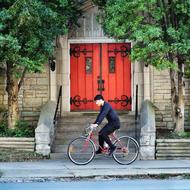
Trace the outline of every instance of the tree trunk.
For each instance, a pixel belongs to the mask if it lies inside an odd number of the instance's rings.
[[[172,69],[170,69],[170,73],[171,87],[171,101],[172,113],[172,117],[175,124],[177,119],[176,116],[177,100],[177,89],[176,80],[175,75],[176,77],[176,71]]]
[[[184,62],[182,58],[180,57],[178,57],[178,104],[177,104],[178,106],[176,111],[177,115],[176,126],[175,131],[178,132],[183,132],[184,130],[184,101],[185,91],[184,74]]]
[[[6,89],[8,93],[8,128],[14,128],[16,123],[19,119],[19,114],[18,97],[18,79],[16,79],[16,78],[13,71],[14,69],[13,65],[8,63],[7,64],[7,85]]]

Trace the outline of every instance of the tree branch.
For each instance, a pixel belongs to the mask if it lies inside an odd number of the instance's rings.
[[[22,84],[25,76],[26,70],[27,70],[26,67],[25,67],[22,74],[21,78],[18,85],[18,90],[20,90]]]

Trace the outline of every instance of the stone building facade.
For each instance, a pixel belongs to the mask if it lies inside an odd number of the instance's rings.
[[[30,125],[35,126],[38,120],[40,111],[42,105],[48,101],[50,97],[49,94],[49,66],[45,64],[43,73],[38,73],[26,74],[25,78],[24,79],[23,84],[19,92],[19,109],[21,113],[21,118],[28,121]],[[1,109],[6,109],[7,107],[7,100],[8,102],[7,94],[6,89],[5,91],[6,85],[6,78],[5,71],[2,69],[0,72],[0,105]]]
[[[99,44],[104,43],[119,43],[119,42],[105,36],[101,27],[96,21],[96,17],[98,10],[92,3],[91,1],[86,1],[82,8],[84,15],[79,19],[80,27],[78,28],[74,28],[68,35],[58,37],[56,44],[56,66],[55,71],[51,71],[48,64],[44,67],[44,72],[40,74],[27,74],[24,80],[23,86],[20,91],[19,96],[19,103],[22,117],[34,124],[35,124],[39,116],[40,109],[43,104],[49,100],[53,100],[56,101],[58,94],[59,86],[62,86],[62,116],[66,112],[71,112],[71,106],[70,104],[71,96],[70,88],[71,84],[71,77],[70,64],[71,60],[70,55],[70,46],[73,44],[91,44],[95,43]],[[156,119],[156,128],[165,128],[172,129],[174,125],[171,114],[171,89],[169,71],[158,71],[151,66],[146,67],[143,63],[133,62],[131,65],[131,96],[132,100],[131,111],[135,111],[136,91],[136,85],[138,85],[138,108],[140,109],[142,102],[147,99],[152,101],[155,105]],[[185,115],[185,127],[189,129],[190,91],[190,81],[186,80]],[[7,95],[5,91],[5,74],[2,69],[0,72],[0,107],[6,106],[7,102]],[[121,43],[125,43],[133,43],[127,40]]]

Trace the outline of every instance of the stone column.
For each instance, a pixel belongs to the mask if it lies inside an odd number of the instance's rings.
[[[150,66],[146,67],[147,66],[144,66],[144,70],[143,74],[144,80],[144,100],[150,100],[151,99],[150,96],[151,98],[150,89]]]
[[[140,112],[140,107],[142,103],[144,95],[143,86],[143,66],[142,64],[138,62],[135,62],[131,64],[133,68],[132,70],[133,72],[133,82],[132,80],[133,86],[133,110],[132,108],[133,112],[135,110],[136,94],[136,85],[138,85],[138,107]]]
[[[65,112],[69,112],[70,110],[70,60],[69,49],[68,38],[69,37],[65,36],[63,37],[62,38],[62,66],[61,70],[62,82],[62,111]]]

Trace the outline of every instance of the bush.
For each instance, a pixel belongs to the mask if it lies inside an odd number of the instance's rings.
[[[157,134],[157,138],[166,139],[177,139],[190,138],[190,132],[177,132],[179,133],[172,131],[168,131],[170,132],[161,133]]]
[[[0,110],[0,136],[4,136],[5,133],[6,135],[7,128],[7,124],[8,112],[5,110]]]
[[[0,128],[0,136],[7,137],[33,137],[34,135],[34,129],[31,125],[30,127],[27,122],[23,120],[19,120],[16,125],[14,129],[8,129],[7,114],[7,112],[3,113],[1,113],[2,117],[1,115]]]
[[[178,133],[178,135],[182,138],[190,138],[190,132],[182,132]]]

